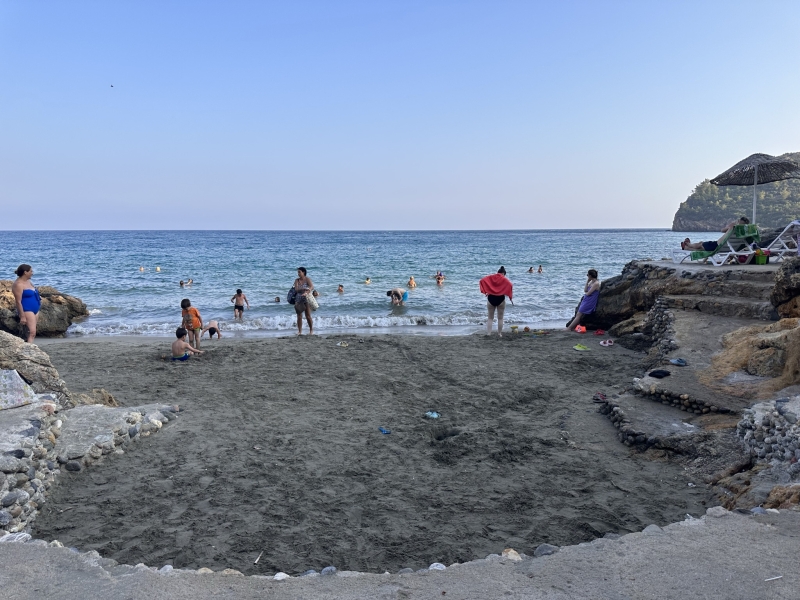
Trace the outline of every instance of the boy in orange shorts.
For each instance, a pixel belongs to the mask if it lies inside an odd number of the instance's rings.
[[[186,298],[181,301],[182,315],[182,322],[183,326],[187,331],[190,343],[194,343],[195,348],[199,350],[200,346],[200,338],[203,327],[202,317],[197,309],[192,307],[189,299]]]

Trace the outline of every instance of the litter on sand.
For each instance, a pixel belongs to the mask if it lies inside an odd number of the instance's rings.
[[[784,576],[781,575],[779,576],[778,576],[766,579],[763,581],[767,582],[780,579]]]
[[[575,332],[578,333],[582,333],[580,334],[586,333],[587,330],[585,326],[579,325],[575,327]]]
[[[379,431],[383,434],[390,434],[391,432],[391,430],[387,428],[383,427],[379,427]]]
[[[426,417],[432,419],[438,419],[440,415],[438,412],[434,411],[427,411],[425,414]]]
[[[586,351],[590,349],[586,346],[582,344],[576,344],[573,348],[578,351]]]
[[[681,358],[673,358],[675,359],[670,359],[670,364],[683,367],[683,366],[687,366],[687,361]]]
[[[598,392],[593,395],[592,399],[594,403],[604,403],[607,398],[606,395],[600,392]]]
[[[659,379],[672,375],[669,371],[661,369],[657,369],[648,373],[648,376]]]
[[[606,339],[599,342],[601,346],[605,347],[609,347],[614,345],[614,341],[610,339]]]
[[[605,330],[601,329],[597,329],[594,333],[594,335],[599,336],[605,335]]]
[[[336,344],[339,347],[347,348],[349,345],[348,343],[344,341],[341,341]]]

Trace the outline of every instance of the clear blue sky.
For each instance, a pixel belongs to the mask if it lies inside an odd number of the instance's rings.
[[[439,1],[127,2],[39,2],[3,0],[0,9],[0,229],[393,229],[635,227],[669,227],[678,205],[702,179],[714,176],[751,153],[800,151],[800,2],[606,1],[570,2]]]

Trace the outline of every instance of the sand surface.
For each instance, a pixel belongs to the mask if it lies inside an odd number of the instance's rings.
[[[573,544],[612,532],[626,532],[702,514],[710,493],[699,480],[694,488],[680,465],[650,461],[618,443],[611,423],[597,413],[590,397],[597,391],[611,393],[641,374],[637,356],[621,347],[601,348],[593,337],[558,332],[542,337],[413,337],[401,336],[281,338],[205,342],[206,355],[183,364],[164,361],[170,341],[149,339],[55,340],[41,344],[73,392],[104,387],[126,405],[162,402],[180,405],[184,412],[157,434],[133,444],[123,456],[110,455],[103,464],[61,478],[36,522],[33,535],[90,550],[123,563],[237,569],[247,574],[297,573],[330,565],[343,569],[379,572],[472,560],[509,547],[531,554],[538,543]],[[591,347],[588,353],[571,349],[579,340]],[[442,416],[433,422],[422,415],[436,409]]]

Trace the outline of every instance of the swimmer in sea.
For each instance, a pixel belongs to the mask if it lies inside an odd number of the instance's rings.
[[[366,285],[370,285],[371,283],[371,278],[369,277],[368,276],[364,282]]]
[[[140,266],[139,269],[140,272],[144,272],[145,270],[146,269],[142,266]]]
[[[542,265],[539,265],[537,273],[542,274],[543,272],[543,270]]]
[[[242,320],[244,308],[246,303],[248,311],[250,309],[249,302],[246,296],[241,289],[237,289],[235,295],[231,298],[231,302],[234,302],[234,319]]]
[[[274,300],[275,303],[280,303],[280,297],[278,296],[276,296]]]
[[[527,272],[528,273],[534,273],[534,268],[531,266]]]
[[[186,340],[188,332],[185,328],[179,327],[176,331],[177,340],[172,343],[172,361],[187,361],[192,354],[202,354],[202,351],[194,349]]]
[[[413,276],[410,276],[408,283],[407,281],[407,286],[410,288],[416,288],[417,286],[417,284]]]
[[[344,288],[342,284],[339,284],[338,286],[337,293],[341,294],[344,293]]]
[[[445,276],[440,273],[436,275],[435,280],[436,278],[436,283],[438,286],[442,286],[445,279]]]
[[[390,297],[393,305],[398,306],[403,306],[405,301],[408,299],[408,293],[405,289],[401,288],[394,288],[394,289],[387,291],[386,295]]]
[[[185,282],[182,280],[180,280],[179,284],[182,289],[185,285]]]
[[[212,320],[208,322],[208,326],[202,330],[200,337],[202,337],[207,331],[209,334],[209,339],[213,339],[213,337],[216,333],[218,339],[221,339],[221,333],[219,324],[216,320]]]

